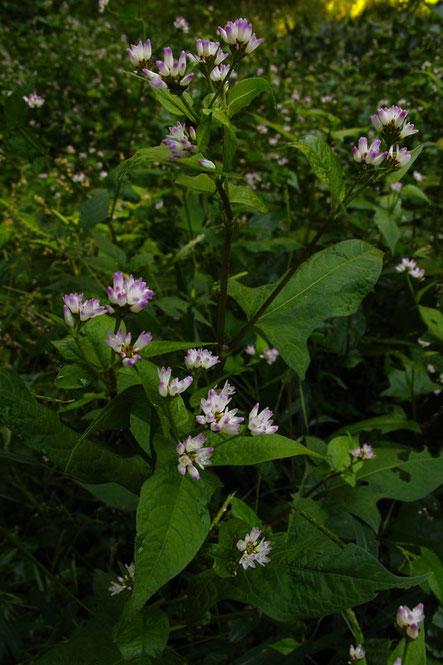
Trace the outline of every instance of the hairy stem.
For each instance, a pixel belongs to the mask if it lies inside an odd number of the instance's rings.
[[[220,294],[217,314],[216,337],[219,351],[223,353],[225,337],[225,324],[227,300],[227,293],[232,236],[233,222],[233,213],[228,196],[223,186],[221,179],[217,178],[215,183],[222,202],[224,210],[224,243],[220,284]]]

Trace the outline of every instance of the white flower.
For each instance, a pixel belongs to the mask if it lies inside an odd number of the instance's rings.
[[[83,322],[93,318],[107,313],[107,309],[103,306],[101,306],[98,299],[90,299],[83,302],[83,294],[71,293],[72,294],[67,294],[62,298],[64,305],[64,316],[67,326],[74,327],[74,319],[72,314],[78,314],[81,322]]]
[[[265,541],[263,537],[259,544],[258,540],[261,530],[257,527],[253,527],[250,533],[245,535],[244,540],[239,540],[236,544],[238,550],[244,552],[239,562],[245,570],[249,567],[256,568],[255,562],[256,562],[263,566],[271,560],[266,556],[271,550],[270,541]]]
[[[354,663],[364,658],[365,656],[365,652],[363,649],[361,644],[358,645],[358,646],[354,648],[354,646],[350,644],[349,652],[351,663]]]
[[[406,606],[400,606],[397,612],[396,619],[397,625],[403,634],[407,635],[410,639],[415,640],[419,633],[419,628],[418,624],[424,620],[424,607],[422,602],[411,610]]]
[[[256,350],[254,345],[250,344],[252,345],[247,345],[245,348],[245,353],[246,353],[251,356],[253,356],[256,354]]]
[[[379,139],[374,140],[368,148],[368,143],[367,138],[361,137],[358,142],[358,147],[354,146],[353,149],[353,157],[356,162],[368,165],[379,166],[388,154],[387,150],[379,154],[381,142]]]
[[[357,458],[364,460],[368,459],[372,459],[376,457],[372,447],[368,444],[363,444],[363,447],[357,447],[351,450],[350,451],[350,455]]]
[[[103,13],[105,9],[108,5],[109,4],[109,0],[98,0],[98,9],[99,13]]]
[[[413,176],[416,181],[419,182],[423,181],[425,178],[426,177],[419,172],[420,171],[414,170],[413,172]]]
[[[122,576],[117,577],[118,582],[112,581],[108,590],[110,591],[111,597],[118,594],[125,590],[131,591],[135,577],[135,563],[130,564],[125,564],[125,566],[127,573]]]
[[[409,271],[409,274],[420,281],[424,279],[425,271],[426,270],[419,268],[418,266]]]
[[[220,44],[221,43],[203,39],[196,39],[197,56],[188,53],[189,60],[193,62],[199,62],[203,63],[207,62],[209,66],[218,65],[226,59],[229,54],[223,52],[220,48]]]
[[[207,466],[211,464],[210,458],[213,451],[213,447],[203,447],[203,444],[206,442],[207,438],[204,434],[200,434],[194,437],[188,436],[184,442],[179,442],[176,449],[179,456],[178,461],[178,470],[181,475],[185,475],[186,469],[193,479],[199,480],[200,476],[195,464],[196,464],[203,470]]]
[[[416,262],[412,259],[410,259],[406,257],[402,258],[401,263],[394,267],[399,272],[405,272],[405,271],[409,272],[416,267]]]
[[[414,124],[408,123],[404,123],[409,112],[408,110],[404,110],[400,107],[394,105],[389,108],[379,108],[377,112],[378,114],[371,115],[371,120],[376,130],[384,133],[390,143],[418,132],[420,130],[414,129]]]
[[[259,415],[259,403],[257,403],[250,412],[248,426],[253,436],[268,434],[273,434],[278,431],[278,426],[273,426],[272,421],[273,413],[267,406]]]
[[[189,376],[180,381],[177,377],[171,380],[171,375],[172,371],[170,367],[166,369],[164,367],[156,369],[160,380],[158,386],[158,390],[161,396],[165,397],[170,396],[174,396],[183,392],[193,383],[193,377]]]
[[[148,66],[152,53],[151,43],[148,38],[144,44],[140,39],[137,45],[131,44],[131,47],[126,50],[128,56],[132,65],[138,69],[142,69]]]
[[[128,306],[130,311],[134,312],[138,312],[145,307],[150,299],[152,299],[154,292],[146,286],[146,283],[141,279],[134,279],[132,274],[128,277],[124,277],[123,272],[113,274],[113,287],[108,287],[107,290],[110,302],[121,307]]]
[[[201,167],[208,169],[216,169],[216,165],[211,161],[206,159],[199,159],[198,162]]]
[[[400,148],[397,145],[395,157],[394,154],[394,147],[395,146],[391,145],[387,158],[396,168],[400,168],[406,165],[411,160],[412,156],[406,147]]]
[[[29,93],[29,97],[23,95],[23,99],[30,108],[39,108],[45,103],[45,99],[37,94],[36,92]]]
[[[200,349],[189,349],[184,359],[184,362],[188,370],[189,369],[194,369],[201,368],[208,369],[212,367],[220,361],[218,356],[214,356],[211,352],[206,349],[198,348]]]
[[[131,345],[131,332],[126,333],[120,328],[115,335],[111,330],[108,334],[108,339],[104,342],[109,345],[115,352],[119,354],[122,359],[123,366],[127,367],[131,367],[142,358],[138,353],[152,341],[152,337],[150,333],[141,332],[134,345]]]
[[[209,425],[212,431],[233,434],[238,433],[240,423],[243,422],[244,418],[236,416],[238,409],[228,410],[227,406],[231,400],[229,394],[232,394],[232,387],[225,384],[224,390],[226,390],[227,394],[221,390],[211,389],[208,393],[207,399],[201,398],[201,408],[204,414],[196,417],[197,422],[202,425]]]
[[[252,24],[248,23],[248,20],[244,18],[239,18],[233,22],[229,21],[224,28],[218,26],[218,31],[224,41],[241,53],[247,54],[252,52],[262,43],[263,39],[257,39],[255,35],[252,32]]]
[[[156,73],[146,68],[143,69],[143,73],[148,77],[150,83],[154,88],[161,89],[169,89],[172,94],[181,95],[189,85],[194,76],[193,72],[185,75],[187,62],[185,50],[181,52],[178,60],[174,60],[174,56],[170,47],[164,47],[163,52],[164,61],[159,60],[155,62],[159,73]]]
[[[401,182],[395,182],[390,185],[391,190],[396,193],[399,193],[402,189],[403,186]]]
[[[168,147],[172,154],[168,156],[168,161],[175,161],[175,159],[188,157],[198,149],[195,144],[196,140],[196,133],[194,128],[190,125],[189,132],[189,137],[186,129],[186,125],[179,122],[174,126],[169,127],[169,133],[162,142],[162,143]]]
[[[230,70],[230,66],[226,65],[221,64],[221,65],[214,67],[210,74],[210,78],[215,82],[219,82],[224,81],[227,77],[229,73],[233,74],[235,70]]]
[[[177,16],[173,24],[173,25],[176,29],[180,30],[185,33],[189,33],[189,24],[187,20],[182,16]]]
[[[259,357],[266,360],[266,361],[268,365],[272,365],[280,354],[278,350],[274,348],[269,348],[271,349],[266,349]]]

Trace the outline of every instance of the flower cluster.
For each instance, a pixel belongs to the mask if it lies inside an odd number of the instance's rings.
[[[45,102],[45,99],[37,94],[36,92],[31,92],[28,98],[28,96],[24,96],[22,97],[23,99],[30,108],[38,108],[42,107]]]
[[[241,57],[252,52],[262,43],[263,39],[257,39],[255,34],[252,33],[252,24],[250,24],[246,18],[238,18],[234,22],[229,21],[224,28],[218,26],[218,31],[223,40],[230,46],[231,50],[237,58]]]
[[[136,68],[136,71],[141,71],[149,66],[149,64],[152,54],[151,42],[148,38],[145,43],[140,40],[137,45],[131,44],[131,47],[126,50],[128,56],[132,65]]]
[[[350,455],[361,460],[374,459],[376,456],[374,452],[372,447],[368,444],[363,444],[363,446],[358,446],[350,451]]]
[[[98,0],[98,9],[99,13],[103,13],[108,5],[109,4],[109,0]]]
[[[357,662],[365,657],[365,652],[363,649],[361,644],[360,644],[356,647],[350,644],[349,652],[350,658],[349,663],[352,664]]]
[[[196,62],[206,66],[208,70],[213,68],[216,65],[220,65],[229,55],[228,53],[224,53],[220,48],[220,44],[221,43],[203,39],[196,39],[196,45],[197,55],[188,54],[188,59],[192,62]]]
[[[412,158],[411,154],[406,147],[399,148],[397,145],[394,156],[394,147],[395,146],[391,145],[388,154],[387,158],[389,162],[397,168],[405,166]]]
[[[104,341],[121,357],[123,366],[128,367],[132,366],[142,358],[138,353],[152,341],[152,334],[143,332],[138,337],[134,345],[131,345],[131,332],[126,333],[120,328],[115,335],[111,330],[108,334],[108,339]]]
[[[97,299],[90,299],[83,302],[83,294],[73,293],[63,296],[64,310],[64,317],[66,324],[73,329],[75,322],[73,316],[73,314],[79,315],[79,319],[83,322],[100,315],[106,314],[108,310],[106,307],[100,305],[100,301]]]
[[[420,281],[424,279],[425,272],[424,269],[419,268],[414,260],[404,257],[401,261],[395,268],[398,272],[406,272],[412,276]]]
[[[178,61],[174,59],[173,53],[171,47],[164,47],[163,52],[164,61],[157,60],[156,63],[158,74],[146,68],[143,69],[143,73],[148,77],[150,83],[154,88],[161,89],[168,89],[170,92],[179,96],[185,91],[194,77],[194,73],[185,74],[187,62],[185,50],[181,52]]]
[[[209,425],[212,431],[230,434],[237,434],[239,430],[239,425],[243,422],[244,418],[236,416],[238,409],[229,410],[228,405],[231,401],[230,394],[233,394],[234,390],[227,382],[222,390],[213,389],[209,390],[207,398],[201,398],[201,407],[203,415],[196,416],[197,422],[201,425]]]
[[[118,594],[125,590],[130,591],[132,590],[133,585],[135,577],[135,563],[128,564],[124,564],[127,572],[124,576],[117,576],[117,582],[113,581],[108,589],[110,591],[111,597]]]
[[[113,281],[113,287],[108,287],[107,290],[110,302],[117,305],[122,308],[126,307],[132,312],[138,312],[146,306],[148,301],[152,299],[154,292],[146,286],[146,283],[141,279],[135,279],[132,275],[125,277],[122,272],[114,274]],[[114,311],[111,307],[109,311]]]
[[[244,540],[240,539],[236,544],[238,550],[244,553],[238,562],[245,570],[249,567],[256,568],[256,562],[263,566],[271,560],[267,556],[272,549],[270,541],[265,541],[264,537],[259,543],[258,541],[261,531],[258,527],[253,527],[250,533],[245,535]]]
[[[388,150],[380,153],[381,140],[377,139],[372,142],[369,148],[367,138],[361,137],[358,142],[358,147],[354,146],[353,149],[353,157],[356,162],[366,165],[379,166],[388,154]]]
[[[259,403],[257,403],[250,412],[248,427],[251,432],[252,436],[267,434],[273,434],[278,431],[278,426],[272,425],[273,412],[269,408],[265,408],[259,415]]]
[[[198,348],[200,349],[189,349],[184,359],[184,362],[188,370],[189,369],[197,369],[199,368],[208,369],[212,367],[216,364],[220,362],[218,356],[214,356],[211,352],[206,349]]]
[[[272,365],[277,359],[280,354],[278,350],[274,348],[269,348],[271,349],[267,349],[259,356],[261,359],[265,359],[268,365]]]
[[[176,29],[181,31],[186,34],[189,32],[189,24],[187,20],[182,16],[177,16],[175,20],[174,21],[173,25]]]
[[[162,142],[162,143],[168,147],[171,153],[167,159],[170,161],[175,161],[176,159],[188,157],[197,151],[196,140],[196,133],[194,127],[189,126],[189,135],[186,130],[186,125],[179,122],[177,122],[175,126],[169,127],[169,133]]]
[[[193,383],[193,376],[188,376],[181,380],[176,377],[171,380],[172,369],[170,367],[166,368],[162,367],[161,369],[157,369],[158,376],[160,380],[158,386],[158,390],[161,396],[167,397],[168,395],[172,397],[183,392]]]
[[[415,129],[413,124],[404,122],[409,112],[408,110],[404,110],[398,106],[393,105],[389,108],[379,108],[377,114],[371,115],[371,120],[376,130],[382,133],[389,146],[399,140],[405,138],[418,132],[419,130]]]
[[[200,475],[195,465],[196,464],[203,470],[207,466],[211,464],[210,458],[213,451],[213,447],[203,447],[203,444],[206,442],[207,438],[204,434],[200,434],[194,437],[188,436],[186,440],[178,443],[176,450],[179,456],[178,461],[178,470],[181,475],[185,475],[186,471],[196,480],[200,479]]]
[[[423,622],[425,617],[424,612],[424,607],[422,602],[411,610],[406,606],[400,606],[397,612],[396,619],[397,626],[403,634],[413,640],[417,639],[419,632],[419,623]]]

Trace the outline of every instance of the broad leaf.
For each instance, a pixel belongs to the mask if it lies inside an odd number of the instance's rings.
[[[93,382],[95,376],[88,365],[85,363],[77,363],[69,365],[65,365],[59,372],[54,382],[58,388],[67,389],[81,389],[86,387]]]
[[[312,331],[328,318],[352,314],[357,310],[363,297],[372,289],[378,278],[382,267],[382,252],[359,240],[348,240],[316,253],[302,265],[266,311],[257,321],[256,326],[280,352],[285,361],[302,379],[309,364],[307,340]],[[229,280],[229,292],[250,318],[257,311],[276,287],[272,285],[251,289],[242,285],[238,281]]]
[[[83,202],[80,207],[80,225],[85,228],[91,229],[97,224],[105,221],[108,217],[109,205],[109,191],[105,189],[97,189],[95,192],[93,197]]]
[[[393,215],[383,210],[377,210],[374,217],[374,222],[381,233],[392,254],[394,254],[396,245],[401,235],[400,231]]]
[[[277,434],[266,434],[268,435],[248,436],[238,436],[216,446],[211,459],[213,466],[225,466],[223,465],[235,466],[252,465],[276,459],[280,459],[302,455],[307,455],[321,458],[321,456],[300,443]],[[211,437],[211,444],[214,445],[214,438]]]
[[[272,88],[266,79],[259,78],[255,78],[245,79],[236,84],[230,91],[228,95],[228,114],[231,117],[247,106],[261,93],[266,92],[273,96]]]
[[[339,203],[343,201],[345,194],[345,188],[342,169],[338,158],[326,142],[322,139],[316,136],[310,135],[306,135],[290,145],[291,145],[305,154],[313,171],[318,178],[328,186],[334,199]]]
[[[369,431],[378,429],[384,434],[399,430],[409,430],[417,432],[421,431],[420,426],[414,421],[408,420],[405,412],[399,405],[394,405],[390,413],[367,419],[341,427],[336,434],[345,433],[353,434],[365,430]]]
[[[263,213],[266,213],[268,209],[266,205],[254,191],[250,186],[238,186],[229,184],[229,199],[231,203],[241,204],[258,210]]]
[[[163,611],[156,607],[146,607],[140,612],[128,618],[123,616],[114,629],[114,641],[117,645],[125,661],[150,662],[145,659],[151,657],[156,658],[161,655],[166,646],[169,632],[169,621],[167,616]]]
[[[435,336],[442,340],[443,340],[443,314],[439,310],[432,308],[423,306],[419,306],[419,312],[422,319],[427,326]]]

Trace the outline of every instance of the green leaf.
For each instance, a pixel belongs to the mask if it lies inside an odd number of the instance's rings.
[[[268,209],[264,202],[260,198],[250,186],[238,186],[229,184],[228,189],[230,202],[245,205],[258,210],[261,212],[266,213]]]
[[[105,189],[99,189],[94,192],[93,197],[83,202],[80,206],[80,226],[88,229],[92,228],[97,224],[105,221],[108,217],[109,205],[109,191]]]
[[[173,442],[158,437],[158,448],[164,448],[163,453],[172,459],[170,464],[158,464],[159,470],[142,486],[137,514],[137,533],[135,555],[136,577],[133,591],[129,603],[129,612],[138,611],[155,592],[187,566],[193,559],[203,543],[209,530],[210,520],[207,504],[213,492],[219,483],[213,475],[205,471],[198,482],[187,475],[181,477],[176,468],[176,455]]]
[[[342,169],[338,158],[326,142],[322,139],[316,136],[310,135],[306,135],[290,145],[304,153],[308,160],[311,167],[318,178],[328,186],[334,199],[339,203],[342,202],[345,196],[345,188]]]
[[[215,184],[212,178],[207,175],[202,173],[196,176],[181,175],[174,181],[178,184],[199,191],[214,193],[216,188]]]
[[[383,396],[395,397],[403,401],[411,401],[413,395],[418,395],[427,394],[440,389],[440,385],[434,382],[430,379],[427,371],[421,363],[415,363],[414,366],[407,365],[404,370],[394,369],[391,368],[388,372],[389,387],[380,393]]]
[[[258,78],[253,78],[245,79],[235,85],[230,91],[228,95],[228,114],[231,117],[247,106],[261,93],[268,92],[273,99],[273,92],[270,85],[266,79]]]
[[[140,612],[127,618],[124,615],[114,628],[114,641],[117,645],[125,661],[132,661],[136,659],[142,659],[142,661],[137,660],[137,662],[146,662],[146,657],[151,657],[156,658],[160,656],[165,648],[167,643],[169,632],[169,622],[168,617],[163,611],[156,607],[146,607]]]
[[[353,434],[365,430],[379,430],[384,434],[399,430],[409,430],[417,432],[421,431],[420,426],[414,421],[408,420],[405,412],[399,405],[394,405],[391,412],[387,414],[367,419],[341,427],[336,434],[345,433]]]
[[[257,321],[256,326],[280,352],[285,361],[302,379],[309,364],[307,340],[312,331],[326,319],[336,316],[344,316],[354,313],[358,308],[362,299],[374,286],[382,268],[382,252],[359,240],[348,240],[316,253],[302,265],[266,311]],[[244,286],[234,279],[229,281],[229,294],[235,299],[250,318],[258,310],[275,288],[276,284],[252,289]]]
[[[138,503],[138,496],[124,487],[115,483],[111,482],[110,483],[96,484],[79,483],[79,485],[89,492],[99,500],[108,505],[119,510],[128,511],[135,511]]]
[[[79,389],[87,387],[95,378],[94,374],[86,363],[77,363],[70,365],[65,365],[59,372],[54,382],[57,387],[65,389]]]
[[[402,658],[402,665],[426,665],[426,658],[425,635],[424,624],[420,622],[419,627],[420,628],[418,637],[414,640],[410,640],[406,638],[402,638],[395,649],[391,654],[388,661],[388,665],[394,665],[395,660],[398,658]],[[406,654],[406,658],[404,657],[406,644],[407,644]]]
[[[196,347],[196,342],[174,341],[169,341],[153,340],[142,352],[142,357],[147,358],[161,356],[176,351],[183,351]],[[208,342],[199,342],[198,345],[206,347],[215,345],[214,343]]]
[[[404,186],[402,190],[402,196],[406,195],[407,196],[420,199],[429,205],[433,205],[431,201],[424,191],[415,185],[409,184]]]
[[[231,512],[232,516],[247,523],[250,527],[256,526],[260,524],[260,520],[255,511],[246,503],[237,497],[233,497],[231,500]]]
[[[166,110],[174,115],[185,116],[194,123],[196,119],[194,115],[190,113],[186,106],[178,96],[171,94],[168,90],[158,89],[150,87],[151,92],[152,92],[157,100]]]
[[[238,466],[258,464],[264,462],[276,459],[280,459],[302,455],[312,456],[321,458],[322,456],[316,453],[300,443],[277,434],[266,434],[268,435],[248,436],[240,436],[229,439],[224,443],[220,443],[215,448],[211,459],[213,466]],[[214,444],[214,440],[220,440],[220,435],[210,436],[211,444]]]
[[[419,306],[419,312],[422,319],[427,326],[433,334],[441,340],[443,340],[443,314],[439,310],[432,308],[423,306]]]
[[[424,147],[424,144],[418,146],[411,151],[411,160],[404,166],[396,170],[392,173],[386,176],[386,183],[391,184],[400,181],[410,168],[421,153]]]
[[[396,245],[401,235],[400,231],[393,216],[382,210],[377,210],[374,217],[374,222],[385,240],[392,254],[394,254]]]
[[[349,436],[339,436],[334,438],[329,442],[327,456],[328,461],[332,469],[341,471],[350,466],[351,458],[349,452],[350,450],[358,445],[358,441],[354,440]]]
[[[141,149],[137,151],[131,158],[122,162],[116,171],[116,182],[121,181],[128,172],[133,169],[141,166],[146,163],[155,162],[168,163],[167,158],[171,151],[164,145]]]
[[[224,127],[224,137],[223,160],[223,171],[230,171],[232,167],[233,160],[237,149],[237,139],[235,131],[228,127]]]
[[[87,483],[95,483],[116,482],[137,494],[148,472],[147,468],[122,457],[105,448],[86,439],[79,444],[79,435],[71,429],[61,423],[56,413],[38,403],[32,396],[18,377],[12,372],[0,370],[0,421],[27,445],[43,454],[47,455],[52,462],[64,469],[70,459],[69,472],[78,479]]]

